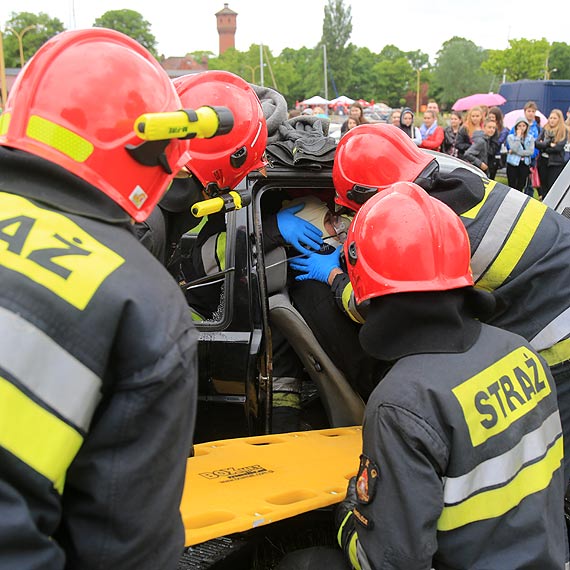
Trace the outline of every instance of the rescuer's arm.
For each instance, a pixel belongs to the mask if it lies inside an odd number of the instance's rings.
[[[441,478],[448,455],[446,446],[431,426],[416,415],[400,407],[389,405],[381,405],[366,417],[363,451],[352,497],[348,494],[348,502],[352,501],[354,508],[341,520],[340,506],[337,521],[339,542],[347,554],[356,553],[361,567],[385,568],[403,568],[414,570],[431,568],[432,558],[437,549],[437,522],[443,507],[443,483]],[[340,521],[344,526],[338,527]]]
[[[183,546],[184,534],[179,508],[194,424],[197,395],[196,335],[190,323],[167,331],[175,338],[152,338],[153,330],[140,330],[141,338],[131,340],[132,347],[139,344],[141,352],[151,345],[168,347],[160,359],[122,376],[108,379],[110,386],[96,412],[88,437],[68,472],[62,515],[61,531],[55,538],[65,549],[68,556],[66,567],[87,570],[119,568],[126,570],[167,568],[174,567]],[[113,357],[120,366],[121,356],[119,349]],[[123,337],[121,344],[128,344]]]

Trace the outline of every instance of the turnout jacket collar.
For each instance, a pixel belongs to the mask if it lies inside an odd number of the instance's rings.
[[[19,195],[48,205],[66,213],[78,215],[118,225],[130,226],[131,218],[127,213],[104,194],[91,185],[57,165],[26,152],[0,146],[0,190]]]
[[[475,342],[479,336],[481,325],[469,313],[465,305],[466,289],[393,294],[372,299],[366,321],[358,335],[365,351],[376,359],[387,361],[393,361],[408,355],[426,353],[461,353],[467,351]]]

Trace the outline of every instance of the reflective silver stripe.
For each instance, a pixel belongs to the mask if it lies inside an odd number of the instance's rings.
[[[534,338],[530,340],[531,345],[538,351],[549,348],[561,340],[567,337],[570,332],[570,308],[567,308],[564,312],[559,315],[537,334]]]
[[[100,397],[101,379],[83,364],[61,347],[45,333],[17,314],[0,307],[0,367],[7,371],[39,398],[55,410],[64,418],[83,430],[87,430]]]
[[[205,275],[212,275],[218,273],[221,269],[218,262],[217,255],[217,241],[220,234],[214,234],[204,243],[201,249],[201,256],[204,269]]]
[[[508,192],[488,227],[479,245],[471,258],[471,263],[474,281],[478,281],[488,269],[501,250],[510,232],[525,204],[529,198],[520,192],[512,190]]]
[[[507,452],[483,462],[470,472],[459,477],[452,477],[444,478],[444,501],[446,505],[455,504],[466,499],[475,493],[484,489],[505,484],[514,477],[523,466],[544,456],[548,449],[561,434],[561,425],[558,411],[555,411],[535,430],[522,437],[518,444]]]

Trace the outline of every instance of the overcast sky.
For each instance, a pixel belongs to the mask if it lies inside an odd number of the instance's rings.
[[[570,0],[554,0],[544,3],[533,0],[480,0],[476,2],[461,0],[414,0],[383,2],[372,0],[345,0],[345,6],[351,6],[353,30],[350,41],[360,47],[367,47],[374,52],[380,52],[385,45],[392,44],[405,51],[420,49],[429,55],[432,63],[443,42],[456,35],[467,38],[483,48],[504,49],[508,47],[508,39],[539,39],[544,37],[551,42],[558,41],[570,43]],[[110,10],[127,9],[137,10],[151,24],[151,31],[158,41],[158,52],[167,56],[181,56],[193,51],[204,50],[219,55],[215,13],[224,7],[224,2],[215,0],[0,0],[0,28],[4,26],[12,12],[43,12],[60,19],[67,29],[91,27],[95,19]],[[290,0],[286,1],[230,0],[229,7],[237,13],[236,49],[246,51],[252,43],[264,43],[276,56],[285,48],[314,47],[320,40],[326,0]]]

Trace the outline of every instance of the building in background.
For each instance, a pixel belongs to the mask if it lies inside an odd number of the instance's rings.
[[[228,3],[225,3],[223,9],[216,13],[217,24],[217,28],[219,36],[219,55],[221,55],[229,48],[235,48],[235,35],[237,27],[237,13],[232,10],[228,7]]]

